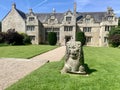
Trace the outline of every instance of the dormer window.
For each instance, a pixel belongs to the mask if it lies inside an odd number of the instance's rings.
[[[29,17],[29,21],[34,21],[34,17]]]
[[[88,23],[90,22],[90,19],[85,19],[85,22]]]
[[[51,16],[51,19],[55,19],[55,16]]]
[[[66,21],[70,22],[71,21],[71,17],[66,17]]]
[[[54,23],[54,19],[50,19],[50,23]]]
[[[108,20],[113,20],[113,16],[108,16]]]

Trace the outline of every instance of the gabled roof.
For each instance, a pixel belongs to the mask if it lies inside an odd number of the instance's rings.
[[[53,13],[36,13],[35,16],[36,14],[38,18],[42,23],[46,23],[52,14],[53,16]],[[64,13],[56,13],[54,14],[57,19],[59,23],[61,23],[64,15]]]
[[[77,12],[77,18],[76,16],[77,20],[77,21],[81,20],[87,16],[85,15],[90,15],[93,19],[94,17],[95,22],[101,22],[103,17],[106,15],[106,12]]]
[[[23,19],[26,19],[27,17],[25,13],[17,9],[15,9],[18,13]],[[13,9],[11,9],[2,20],[3,21],[8,15],[11,11]]]
[[[76,15],[76,19],[77,21],[81,20],[87,16],[85,15],[90,15],[93,19],[94,17],[95,22],[101,22],[103,17],[106,15],[106,12],[77,12]],[[53,13],[37,13],[35,14],[42,23],[47,23],[48,20]],[[64,14],[66,13],[56,13],[54,14],[57,19],[59,23],[62,23],[62,21],[64,17]]]
[[[26,14],[23,12],[17,9],[16,10],[23,19],[26,19]]]

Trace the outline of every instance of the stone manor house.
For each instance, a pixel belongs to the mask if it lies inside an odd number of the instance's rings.
[[[9,29],[15,29],[17,32],[24,33],[28,34],[32,40],[32,44],[48,43],[47,42],[48,32],[56,32],[57,34],[57,43],[60,45],[65,45],[65,43],[71,39],[71,37],[75,40],[76,31],[77,32],[82,31],[85,33],[86,37],[86,45],[89,46],[108,46],[107,38],[108,36],[108,32],[112,27],[116,27],[118,24],[118,18],[115,16],[114,11],[111,7],[108,7],[106,11],[107,12],[76,12],[76,3],[74,3],[74,7],[73,11],[69,10],[63,13],[57,13],[54,8],[51,13],[34,13],[32,9],[29,10],[29,13],[25,13],[21,11],[16,8],[16,4],[12,4],[12,8],[11,9],[5,17],[3,18],[2,23],[2,32],[6,32]]]

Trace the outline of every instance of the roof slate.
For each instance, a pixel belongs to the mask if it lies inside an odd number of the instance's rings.
[[[94,17],[95,22],[101,22],[103,17],[105,17],[106,13],[107,12],[76,12],[76,19],[77,21],[81,20],[87,16],[85,15],[90,15],[93,19]],[[48,23],[47,22],[51,15],[53,15],[53,13],[34,13],[38,18],[40,21],[40,22],[44,23]],[[64,17],[65,13],[56,13],[54,14],[57,19],[59,23],[62,23],[62,21]],[[23,19],[27,19],[25,18],[29,15],[27,14],[26,14],[19,10],[17,10],[20,15],[21,15]]]
[[[90,15],[93,19],[94,17],[95,22],[101,22],[103,17],[106,15],[106,12],[77,12],[77,18],[76,16],[77,20],[77,21],[86,17],[86,15]]]
[[[77,21],[81,20],[87,16],[85,15],[89,15],[93,17],[91,18],[94,18],[95,22],[101,22],[102,20],[102,16],[103,18],[106,14],[106,12],[77,12],[76,17]],[[53,13],[38,13],[34,14],[37,15],[39,20],[43,23],[46,23],[48,19],[52,14]],[[56,17],[59,23],[61,23],[64,17],[64,13],[55,13],[55,17]]]
[[[17,11],[23,19],[26,19],[26,14],[23,12],[17,9],[16,8]]]
[[[53,13],[36,13],[35,16],[36,14],[38,18],[42,23],[46,23],[48,19],[49,19],[52,14],[53,16]],[[64,13],[56,13],[54,14],[57,19],[59,23],[61,23],[64,16]]]

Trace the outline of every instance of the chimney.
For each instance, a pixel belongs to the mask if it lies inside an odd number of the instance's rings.
[[[16,9],[16,4],[14,2],[12,5],[12,9]]]
[[[74,16],[76,16],[76,2],[74,2]]]

